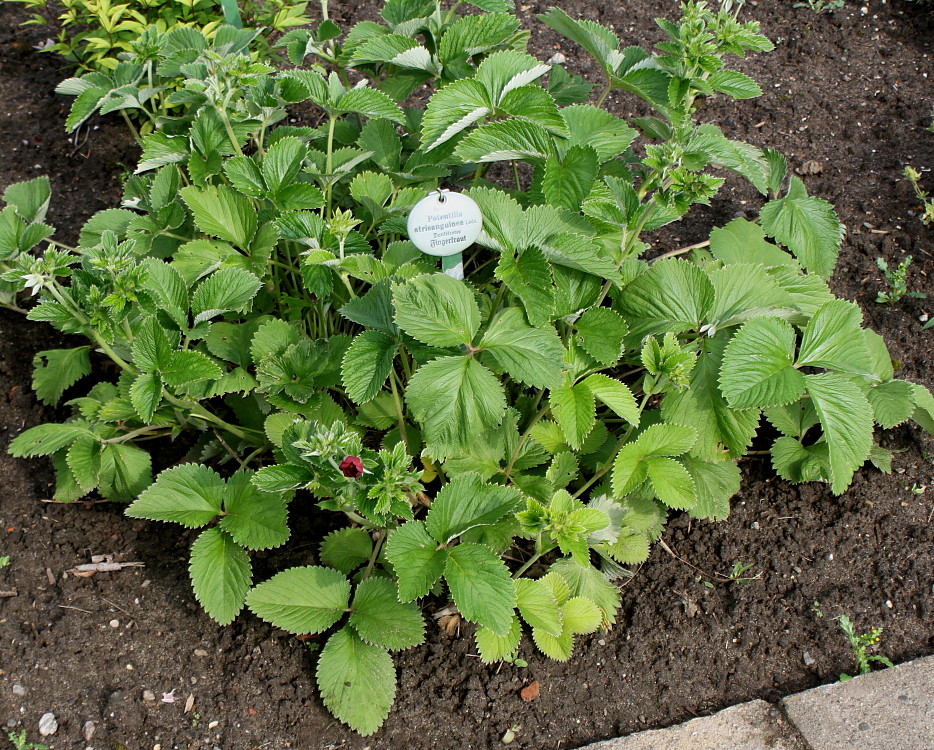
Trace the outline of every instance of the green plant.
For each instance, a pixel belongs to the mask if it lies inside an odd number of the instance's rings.
[[[8,555],[0,556],[0,569],[10,566],[11,562],[11,557]]]
[[[820,603],[816,600],[811,604],[811,609],[815,617],[819,619],[822,619],[824,615],[820,607],[821,607]]]
[[[880,663],[886,667],[894,666],[890,659],[880,654],[867,654],[868,650],[877,646],[880,640],[883,628],[874,628],[867,633],[857,634],[853,623],[847,615],[839,617],[839,625],[846,635],[853,650],[857,669],[857,674],[861,675],[870,672],[872,662]],[[847,681],[853,677],[843,672],[839,678],[841,682]]]
[[[731,582],[746,582],[754,580],[760,577],[761,573],[751,577],[743,575],[752,568],[752,564],[745,564],[738,560],[733,563],[733,565],[728,578]]]
[[[46,25],[48,15],[61,11],[57,18],[61,28],[54,44],[44,47],[42,51],[58,53],[82,70],[108,73],[118,70],[125,55],[134,53],[137,40],[149,26],[154,27],[160,35],[181,28],[200,29],[209,39],[222,23],[217,0],[141,0],[131,3],[122,3],[111,0],[16,0],[35,12],[25,24]],[[305,13],[307,2],[290,3],[285,0],[250,0],[242,4],[242,11],[248,25],[257,28],[266,28],[271,32],[281,32],[312,21]]]
[[[910,166],[906,166],[903,173],[904,178],[910,183],[915,193],[917,198],[922,204],[922,209],[921,220],[924,225],[934,225],[934,199],[929,198],[929,194],[920,187],[920,182],[921,174],[916,170]]]
[[[884,258],[877,257],[876,262],[877,266],[883,274],[888,289],[881,291],[877,293],[876,302],[880,304],[895,304],[904,296],[915,298],[925,298],[925,294],[918,292],[908,292],[907,287],[907,279],[912,260],[912,256],[906,256],[895,269],[890,268]]]
[[[41,179],[8,188],[0,231],[0,253],[8,305],[24,286],[38,298],[28,317],[88,339],[84,346],[38,353],[33,385],[42,401],[56,403],[103,358],[120,371],[67,400],[72,417],[25,431],[9,445],[16,456],[51,456],[57,473],[56,500],[73,501],[91,492],[130,504],[127,514],[199,529],[188,565],[195,595],[216,622],[230,623],[245,605],[259,617],[298,635],[324,633],[315,674],[325,705],[363,735],[376,731],[392,706],[396,682],[390,652],[415,646],[425,637],[418,599],[447,596],[452,614],[476,624],[475,641],[483,662],[514,662],[526,626],[537,649],[559,661],[571,658],[576,638],[614,625],[624,567],[646,560],[672,509],[710,520],[724,519],[741,480],[737,462],[751,444],[763,415],[782,434],[772,445],[773,466],[789,481],[825,480],[840,494],[866,459],[880,460],[872,429],[912,418],[934,429],[934,398],[924,387],[896,379],[882,338],[862,328],[860,310],[828,290],[844,230],[829,203],[809,195],[778,153],[726,138],[716,126],[697,122],[698,96],[756,97],[759,86],[724,63],[726,55],[771,49],[768,40],[729,11],[686,2],[680,22],[658,21],[668,37],[657,55],[620,44],[610,29],[551,8],[541,20],[594,55],[604,76],[595,104],[584,104],[593,86],[523,52],[528,36],[505,3],[482,2],[483,14],[462,16],[437,4],[389,1],[381,24],[361,22],[344,35],[332,21],[285,35],[280,43],[298,69],[278,71],[250,61],[250,33],[219,27],[210,46],[200,34],[178,30],[152,41],[152,60],[168,77],[177,52],[183,85],[166,97],[173,116],[155,118],[122,205],[91,217],[74,248],[47,242],[48,182]],[[482,210],[483,230],[464,262],[465,281],[446,275],[405,236],[408,211],[441,184],[466,191]],[[709,243],[646,260],[646,233],[682,218],[693,204],[708,202],[723,182],[712,170],[735,170],[769,198],[756,222],[738,219],[712,232]],[[316,565],[287,569],[254,586],[250,553],[288,542],[288,515],[304,511],[309,497],[347,522],[322,539]],[[154,476],[146,441],[188,433],[186,460]],[[630,92],[655,109],[630,125],[601,107],[612,89]],[[485,171],[497,161],[531,176],[526,191],[494,185]],[[322,113],[318,127],[281,126],[286,105],[306,101]],[[435,89],[425,110],[399,105],[425,82]],[[74,103],[75,119],[100,105],[97,91]]]
[[[28,742],[26,730],[21,730],[18,734],[15,732],[9,732],[7,735],[8,739],[16,750],[48,750],[48,746],[37,743]]]
[[[817,14],[833,12],[845,6],[845,0],[807,0],[804,2],[798,2],[794,3],[793,7],[798,8],[806,8]]]

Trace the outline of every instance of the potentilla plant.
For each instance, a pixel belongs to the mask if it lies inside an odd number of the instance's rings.
[[[525,638],[552,659],[570,659],[578,638],[614,625],[620,596],[613,582],[647,557],[671,510],[702,519],[724,519],[741,480],[737,465],[766,419],[774,470],[789,481],[824,481],[840,494],[867,459],[885,469],[892,456],[873,442],[873,430],[913,419],[934,430],[934,399],[923,386],[896,379],[884,342],[862,326],[860,309],[827,289],[844,231],[832,207],[787,174],[782,156],[738,141],[697,120],[698,97],[756,97],[758,85],[725,65],[729,56],[772,48],[755,24],[690,1],[678,22],[658,21],[668,37],[659,54],[621,45],[611,30],[552,8],[539,19],[589,52],[604,73],[590,104],[591,85],[524,52],[528,36],[503,0],[483,0],[481,14],[461,16],[434,3],[389,1],[381,23],[361,22],[344,34],[330,20],[282,39],[295,69],[277,72],[251,62],[244,47],[197,43],[181,54],[182,36],[153,37],[155,67],[165,70],[181,57],[177,117],[156,122],[120,207],[100,212],[82,229],[76,249],[47,243],[48,182],[39,180],[9,188],[0,237],[7,303],[25,286],[39,300],[27,315],[89,340],[84,347],[40,352],[33,382],[40,399],[53,404],[92,370],[92,351],[106,355],[120,370],[69,401],[71,419],[26,430],[9,447],[16,456],[51,456],[57,471],[56,500],[73,501],[91,493],[131,502],[127,514],[198,529],[189,568],[196,597],[218,624],[229,624],[243,608],[293,634],[330,633],[317,659],[317,681],[325,706],[362,735],[376,731],[392,706],[396,682],[390,652],[415,646],[425,638],[420,603],[433,596],[476,625],[475,643],[483,662],[514,662]],[[718,192],[721,170],[734,170],[768,198],[757,221],[737,219],[713,231],[707,244],[647,258],[646,233],[677,220]],[[440,187],[469,196],[483,217],[477,241],[448,275],[407,236],[407,218]],[[308,495],[347,523],[323,537],[315,561],[253,584],[250,552],[287,544],[290,502]],[[146,440],[190,434],[188,459],[153,477]],[[602,107],[612,90],[630,92],[655,112],[627,123]],[[279,125],[288,103],[309,102],[321,117],[316,127]],[[405,103],[423,83],[434,90],[424,110]],[[486,178],[498,162],[516,183],[507,188]]]

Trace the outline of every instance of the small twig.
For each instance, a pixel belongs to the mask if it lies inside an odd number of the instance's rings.
[[[219,432],[215,429],[213,429],[214,434],[223,446],[234,459],[240,464],[241,468],[245,468],[245,464],[243,460],[239,457],[222,437]]]
[[[131,613],[121,607],[115,603],[103,597],[101,597],[102,600],[112,606],[129,616],[132,617]]]
[[[72,606],[66,605],[56,605],[60,608],[74,610],[89,614],[94,614],[94,612],[80,608]]]
[[[684,254],[693,250],[702,248],[709,245],[711,241],[707,240],[702,242],[675,250],[670,251],[651,259],[652,263],[671,257],[673,257]]]
[[[8,591],[0,591],[0,598],[8,598],[18,596],[17,590],[12,590]]]

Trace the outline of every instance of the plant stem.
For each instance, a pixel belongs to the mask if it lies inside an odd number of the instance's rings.
[[[126,110],[121,109],[120,112],[123,117],[133,136],[136,141],[141,144],[141,137],[137,129],[127,114]]]
[[[384,541],[386,537],[386,529],[382,529],[377,532],[377,537],[369,560],[366,568],[361,578],[361,582],[367,580],[367,579],[371,573]]]
[[[332,181],[333,159],[333,143],[336,120],[333,115],[329,115],[329,121],[327,141],[326,162],[326,171],[328,179],[328,183],[326,189],[326,212],[324,217],[326,222],[330,218],[331,214],[332,189],[333,185]]]
[[[407,431],[405,425],[403,409],[397,386],[397,377],[394,366],[390,372],[390,385],[393,398],[396,409],[399,429],[401,438],[405,447],[407,453],[410,453],[407,438]]]

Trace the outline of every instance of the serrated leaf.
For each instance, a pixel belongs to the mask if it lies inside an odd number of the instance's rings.
[[[350,584],[344,575],[336,570],[318,566],[294,567],[281,572],[253,588],[247,596],[247,604],[251,611],[262,619],[288,632],[298,634],[322,633],[342,617],[349,605]]]
[[[134,381],[130,388],[130,399],[134,408],[143,422],[149,424],[152,420],[154,412],[162,401],[163,387],[161,376],[156,372],[142,372]]]
[[[615,614],[619,606],[620,598],[618,589],[608,581],[599,570],[591,566],[582,566],[571,560],[565,558],[557,561],[551,566],[550,571],[555,573],[566,582],[570,597],[583,597],[595,603],[603,611],[603,624],[606,628],[616,622]]]
[[[698,431],[698,438],[691,450],[691,455],[706,460],[718,460],[725,457],[737,458],[745,454],[751,444],[759,423],[760,413],[758,408],[734,409],[730,407],[721,392],[718,383],[726,342],[721,336],[703,341],[697,363],[691,373],[691,378],[687,387],[679,391],[668,393],[662,401],[661,409],[664,419],[669,422],[690,425]]]
[[[506,409],[505,393],[498,379],[473,357],[440,357],[420,367],[409,381],[405,398],[413,416],[423,427],[428,448],[435,455],[458,451],[466,447],[482,432],[500,424]]]
[[[805,447],[796,438],[784,436],[777,439],[773,444],[771,448],[772,467],[779,476],[788,481],[798,483],[806,481],[817,481],[825,479],[824,465],[827,461],[828,453],[826,444]],[[826,471],[829,475],[829,465]]]
[[[783,310],[792,311],[794,302],[791,297],[766,270],[764,266],[745,263],[738,263],[710,271],[708,275],[715,289],[715,299],[709,314],[709,323],[718,329],[739,324],[751,318],[777,314]]]
[[[195,325],[225,312],[246,310],[262,285],[260,281],[254,274],[240,268],[223,268],[202,281],[193,294],[191,304]]]
[[[346,92],[339,100],[337,106],[341,112],[356,113],[372,118],[384,118],[402,124],[404,120],[402,112],[392,99],[381,91],[365,87],[357,87]]]
[[[316,679],[324,704],[332,714],[365,737],[375,732],[384,721],[394,700],[396,687],[396,676],[391,657],[385,649],[371,645],[362,640],[351,627],[346,626],[329,638],[318,660],[316,671]]]
[[[101,453],[101,468],[99,476],[99,493],[106,499],[113,501],[128,502],[152,484],[151,458],[148,452],[131,444],[125,443],[105,443]]]
[[[798,399],[804,391],[804,376],[794,368],[795,332],[789,323],[779,318],[764,317],[750,320],[733,337],[725,349],[719,381],[721,390],[731,408],[765,407],[786,404]]]
[[[591,191],[597,174],[598,160],[596,151],[592,147],[576,145],[569,149],[562,161],[555,155],[550,155],[546,161],[542,184],[542,191],[548,203],[577,211]]]
[[[639,437],[637,443],[644,456],[678,456],[689,451],[696,441],[697,431],[692,427],[676,424],[659,423],[649,426]]]
[[[243,249],[247,249],[257,229],[257,219],[256,212],[248,198],[225,186],[200,188],[195,186],[189,186],[179,190],[180,194],[192,213],[198,229],[205,233],[231,243]]]
[[[319,551],[320,561],[327,566],[337,569],[346,575],[362,564],[368,561],[372,552],[373,543],[368,532],[364,529],[357,527],[346,527],[331,532],[322,540]]]
[[[556,489],[563,489],[576,478],[579,472],[579,468],[576,455],[572,452],[568,451],[559,453],[555,456],[546,473],[546,480]]]
[[[400,601],[407,602],[426,595],[443,574],[448,553],[428,534],[423,521],[409,521],[391,532],[386,545],[386,557],[392,564],[398,578]]]
[[[143,286],[150,295],[158,308],[164,311],[181,330],[186,330],[188,326],[188,310],[189,304],[188,289],[184,279],[179,271],[173,266],[157,259],[151,258],[143,262],[146,273],[143,282]]]
[[[423,151],[431,151],[483,118],[492,111],[483,85],[474,79],[462,79],[445,86],[432,97],[427,106],[422,121],[421,142]]]
[[[608,406],[615,413],[634,426],[638,426],[640,419],[640,412],[632,393],[626,385],[601,373],[594,373],[586,378],[583,383],[593,394],[596,398]]]
[[[252,472],[242,470],[237,472],[227,480],[224,502],[224,514],[219,523],[220,527],[227,531],[237,543],[249,549],[260,550],[281,546],[288,540],[287,509],[285,501],[281,494],[262,491],[251,483]]]
[[[862,315],[856,304],[842,300],[835,300],[822,306],[809,322],[803,333],[797,362],[797,366],[819,367],[865,375],[872,372],[872,364],[864,333],[861,327]]]
[[[537,124],[513,119],[505,121],[495,122],[480,126],[472,131],[460,142],[455,150],[455,157],[465,162],[481,163],[519,159],[545,160],[553,151],[551,137],[547,130]]]
[[[342,365],[342,379],[348,395],[353,401],[359,404],[372,400],[380,391],[390,373],[397,348],[396,342],[378,331],[368,330],[356,336],[353,343],[345,354]]]
[[[609,308],[603,307],[593,307],[586,310],[580,317],[575,324],[580,338],[580,342],[585,351],[601,363],[608,366],[615,364],[621,356],[623,351],[623,340],[628,330],[626,323],[620,315]]]
[[[505,636],[498,635],[486,627],[480,626],[476,629],[475,638],[481,661],[487,665],[502,660],[515,652],[520,642],[522,633],[518,617],[513,616],[509,630]]]
[[[625,122],[605,110],[589,104],[576,104],[562,109],[561,113],[568,125],[570,136],[567,142],[559,145],[559,149],[563,147],[570,150],[577,146],[593,148],[601,164],[625,152],[634,140],[638,133]]]
[[[584,597],[579,596],[569,599],[562,607],[562,611],[565,627],[571,634],[587,634],[595,632],[601,625],[603,618],[600,608],[592,601]]]
[[[722,520],[728,517],[730,508],[729,500],[739,492],[741,479],[738,465],[733,461],[703,461],[691,456],[684,456],[679,459],[693,479],[696,498],[696,503],[688,510],[691,516],[699,519]]]
[[[432,346],[444,347],[470,344],[479,327],[479,308],[468,286],[443,273],[420,276],[393,287],[393,300],[396,324],[412,337]]]
[[[87,436],[83,436],[75,440],[68,449],[66,457],[67,466],[71,471],[78,486],[85,492],[89,492],[97,487],[99,481],[102,446],[98,439]]]
[[[627,286],[619,299],[619,306],[630,326],[632,336],[641,340],[645,335],[666,332],[679,333],[700,326],[712,306],[715,292],[711,281],[700,268],[679,258],[671,258],[657,263]]]
[[[563,630],[560,636],[556,637],[541,629],[533,628],[532,633],[533,640],[540,651],[545,655],[557,661],[563,662],[569,659],[573,651],[573,634],[567,629]]]
[[[872,447],[873,421],[872,408],[858,386],[844,376],[832,373],[804,376],[807,390],[814,403],[828,447],[832,481],[831,488],[834,494],[840,494],[848,487],[856,470],[861,467],[868,457]]]
[[[8,452],[13,456],[19,458],[51,455],[80,437],[94,435],[86,428],[78,425],[49,423],[36,426],[21,433],[11,441],[8,447]]]
[[[206,380],[214,380],[221,377],[222,371],[210,358],[200,352],[191,350],[172,351],[168,363],[161,368],[162,375],[166,384],[175,388]]]
[[[707,81],[713,89],[738,99],[754,98],[761,95],[762,91],[753,79],[738,71],[722,69],[711,74]]]
[[[49,405],[55,405],[67,389],[80,379],[90,373],[89,346],[70,349],[58,349],[41,351],[36,354],[33,361],[34,368],[32,386],[40,400]]]
[[[595,408],[594,395],[586,385],[580,383],[576,385],[565,384],[551,390],[549,397],[550,406],[556,421],[561,428],[567,442],[572,448],[580,449],[584,439],[593,428],[595,421]]]
[[[159,474],[155,482],[147,489],[125,510],[128,517],[179,523],[188,528],[195,528],[207,525],[220,513],[225,490],[224,480],[213,470],[203,465],[190,463],[168,469]]]
[[[827,278],[832,274],[845,230],[843,225],[837,217],[832,205],[826,201],[805,195],[797,197],[787,197],[769,202],[760,210],[760,221],[767,235],[776,239],[791,251],[808,271]],[[792,178],[792,183],[799,182],[798,178]]]
[[[648,559],[650,550],[648,537],[644,534],[624,528],[617,539],[609,548],[609,552],[613,559],[622,564],[635,565],[644,562]]]
[[[496,277],[503,281],[512,293],[521,299],[529,323],[537,327],[545,325],[551,320],[554,310],[555,289],[552,279],[550,264],[540,249],[531,245],[516,255],[508,251],[502,254],[495,272]]]
[[[519,20],[509,13],[489,12],[482,14],[464,16],[458,19],[445,30],[438,45],[438,55],[442,62],[447,62],[460,57],[469,57],[485,51],[508,40],[519,29]]]
[[[5,203],[15,206],[17,213],[29,223],[38,222],[44,222],[51,197],[50,182],[48,176],[41,176],[33,179],[19,182],[8,185],[3,192],[2,199]]]
[[[520,309],[507,307],[489,327],[480,343],[479,347],[491,353],[499,363],[515,380],[537,388],[549,388],[560,384],[562,380],[562,362],[565,352],[560,340],[553,328],[533,328],[526,323]]]
[[[652,483],[656,496],[669,507],[679,510],[686,510],[696,505],[696,496],[693,479],[684,467],[676,460],[669,458],[654,456],[645,459],[648,477]]]
[[[564,626],[561,609],[551,589],[545,584],[540,581],[520,578],[516,580],[517,604],[521,616],[530,626],[538,628],[555,637],[560,636]]]
[[[286,492],[293,491],[310,483],[315,478],[307,469],[289,464],[265,466],[254,474],[251,481],[259,489],[266,492]]]
[[[424,621],[417,607],[412,604],[401,603],[397,597],[397,588],[395,583],[388,579],[372,577],[361,582],[357,587],[351,607],[352,611],[348,622],[366,642],[391,650],[405,649],[420,644],[424,639]]]
[[[631,492],[644,482],[647,477],[647,469],[642,448],[636,443],[628,443],[620,449],[614,461],[611,484],[614,497],[621,498]]]
[[[252,573],[249,557],[245,550],[226,533],[216,528],[211,528],[203,531],[192,545],[189,572],[195,596],[206,612],[220,625],[229,625],[241,610],[251,582]]]
[[[485,483],[477,473],[465,473],[457,476],[443,486],[436,496],[426,518],[426,530],[437,542],[445,544],[471,528],[493,524],[516,510],[521,500],[521,494],[514,488]]]
[[[488,548],[478,544],[460,544],[449,551],[444,573],[452,597],[460,612],[465,618],[488,628],[498,635],[506,635],[511,627],[513,614],[516,603],[516,589],[509,571],[499,557]]]
[[[869,388],[868,399],[873,409],[874,421],[885,429],[891,428],[909,419],[913,414],[915,407],[912,384],[901,380],[891,380]]]
[[[759,225],[745,219],[737,218],[730,222],[726,226],[712,230],[710,237],[710,251],[715,258],[726,264],[749,263],[760,264],[768,268],[776,266],[786,266],[797,267],[797,263],[792,256],[775,245],[765,240],[765,232]]]

